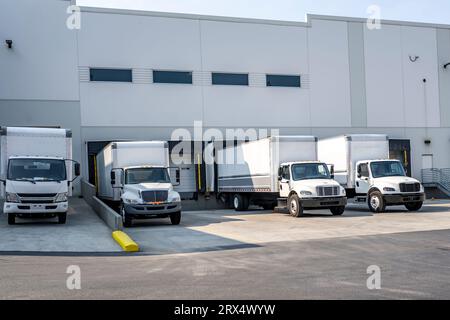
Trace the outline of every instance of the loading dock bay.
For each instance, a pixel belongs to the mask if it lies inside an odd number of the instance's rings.
[[[450,229],[450,201],[428,201],[420,212],[414,213],[408,212],[402,207],[391,207],[387,213],[374,215],[367,211],[366,207],[350,205],[342,217],[331,216],[327,210],[313,212],[302,218],[295,219],[285,214],[273,213],[255,208],[246,212],[237,212],[230,210],[184,211],[181,226],[174,226],[166,219],[156,219],[137,221],[134,226],[125,230],[139,245],[141,250],[139,254],[162,255],[167,254],[190,253],[249,248],[263,246],[268,243],[291,241],[304,241],[381,235],[387,234]],[[111,231],[86,203],[83,199],[71,198],[71,207],[66,225],[58,225],[52,220],[38,220],[18,219],[18,225],[8,227],[5,215],[0,215],[0,254],[17,253],[38,253],[48,254],[52,253],[83,254],[121,253],[121,249],[111,237]]]

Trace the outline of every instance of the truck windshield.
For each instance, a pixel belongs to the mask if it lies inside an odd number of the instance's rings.
[[[325,164],[319,163],[309,163],[307,164],[296,164],[292,165],[292,172],[293,180],[298,181],[296,180],[317,179],[330,179],[330,174],[328,168]]]
[[[375,178],[385,177],[396,176],[404,176],[406,175],[403,167],[401,163],[397,161],[380,161],[378,162],[372,162],[370,165],[372,173],[372,176]]]
[[[134,169],[130,169],[126,170],[126,184],[154,183],[170,183],[170,178],[168,174],[167,169],[163,168],[138,168]]]
[[[64,160],[50,159],[12,159],[9,161],[8,172],[8,180],[25,181],[58,181],[58,182],[66,180],[66,166]]]

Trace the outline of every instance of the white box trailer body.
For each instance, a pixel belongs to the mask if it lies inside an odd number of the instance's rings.
[[[389,139],[387,135],[377,134],[355,134],[353,135],[346,135],[325,139],[320,139],[318,143],[318,155],[320,160],[326,163],[334,165],[335,180],[347,188],[355,188],[355,175],[353,174],[356,167],[356,162],[364,160],[389,159]]]
[[[275,136],[239,144],[235,147],[230,147],[217,150],[216,161],[218,164],[218,192],[266,192],[279,193],[278,178],[278,170],[281,163],[300,161],[317,161],[317,138],[312,136]]]
[[[181,217],[181,201],[179,193],[174,190],[170,177],[169,144],[164,141],[136,141],[132,142],[110,142],[96,157],[98,196],[103,199],[120,203],[120,213],[125,227],[131,226],[133,219],[142,219],[158,217],[170,217],[172,224],[179,224]]]
[[[113,142],[107,145],[96,157],[98,191],[98,195],[103,198],[115,201],[120,201],[121,192],[119,188],[112,188],[111,183],[111,170],[115,168],[125,168],[142,166],[169,167],[169,158],[168,143],[163,141],[138,141],[134,142]]]
[[[317,138],[312,136],[277,136],[244,143],[217,151],[216,158],[218,172],[217,189],[219,196],[226,195],[224,201],[231,200],[231,204],[237,211],[246,210],[250,203],[262,206],[267,209],[272,209],[277,206],[280,210],[288,209],[292,216],[298,217],[303,214],[303,209],[330,209],[333,214],[339,215],[344,212],[346,201],[344,189],[332,179],[326,164],[318,162],[317,143]],[[315,174],[308,174],[315,171]]]
[[[11,204],[7,198],[4,207],[4,212],[14,215],[29,215],[47,213],[66,213],[68,208],[67,199],[72,193],[72,187],[71,183],[74,179],[73,172],[74,163],[72,159],[72,130],[52,128],[2,127],[0,131],[0,178],[6,182],[1,185],[1,195],[3,199],[7,194],[17,202]],[[52,173],[52,166],[66,172],[58,177],[44,175]],[[58,201],[64,198],[66,201]],[[31,174],[38,174],[36,177]]]
[[[375,213],[384,211],[386,206],[403,205],[410,211],[416,211],[420,209],[425,199],[423,186],[415,179],[406,176],[403,166],[400,161],[389,159],[389,139],[388,135],[372,134],[353,134],[319,140],[318,147],[319,158],[325,162],[334,165],[335,179],[346,188],[347,197],[362,203],[366,202],[370,210]]]

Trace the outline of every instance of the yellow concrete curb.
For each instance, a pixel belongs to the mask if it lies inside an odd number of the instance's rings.
[[[124,251],[129,252],[137,252],[139,251],[139,247],[137,243],[132,240],[127,234],[121,231],[114,231],[112,234],[113,239],[122,247]]]

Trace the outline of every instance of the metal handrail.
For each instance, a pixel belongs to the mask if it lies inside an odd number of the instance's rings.
[[[426,186],[429,185],[434,185],[439,186],[449,193],[450,193],[450,168],[444,168],[440,169],[436,168],[431,168],[429,169],[422,169],[421,173],[422,177],[422,184]]]

